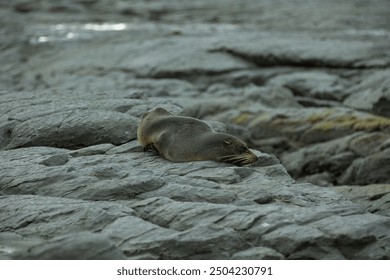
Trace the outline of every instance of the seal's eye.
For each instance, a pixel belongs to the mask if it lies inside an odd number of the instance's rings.
[[[227,145],[231,145],[232,143],[232,141],[230,140],[226,140],[223,142]]]
[[[239,152],[242,153],[246,152],[248,149],[248,148],[244,146],[240,146],[242,147],[239,147]]]

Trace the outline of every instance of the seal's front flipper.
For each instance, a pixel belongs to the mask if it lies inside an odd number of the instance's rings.
[[[143,148],[144,151],[151,151],[156,153],[159,154],[159,152],[155,146],[154,143],[150,143],[148,144],[144,147]]]

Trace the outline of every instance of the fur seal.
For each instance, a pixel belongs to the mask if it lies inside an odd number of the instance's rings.
[[[151,150],[158,152],[160,156],[168,160],[175,162],[195,161],[212,160],[222,162],[232,163],[236,165],[247,165],[253,163],[258,159],[256,155],[250,151],[245,143],[239,139],[229,134],[215,132],[204,122],[193,117],[175,116],[163,108],[157,107],[143,114],[138,128],[137,135],[138,141],[142,146],[144,151]]]

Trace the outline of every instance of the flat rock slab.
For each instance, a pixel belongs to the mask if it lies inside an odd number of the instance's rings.
[[[92,144],[103,143],[121,144],[136,138],[137,119],[133,117],[121,113],[101,111],[84,110],[82,111],[71,111],[54,114],[47,116],[34,118],[18,125],[12,131],[10,143],[7,147],[9,149],[21,147],[42,145],[47,146],[72,148],[77,147],[84,147]]]
[[[99,259],[125,258],[134,259],[218,259],[263,258],[284,259],[309,258],[320,259],[389,258],[388,250],[390,218],[368,213],[336,192],[309,184],[296,184],[277,161],[261,166],[238,167],[214,162],[171,163],[149,152],[131,152],[108,153],[119,149],[99,145],[89,148],[87,153],[48,147],[33,147],[1,151],[0,195],[0,232],[10,232],[16,235],[11,240],[24,239],[24,243],[10,242],[2,252],[3,258],[42,259],[72,258]],[[101,244],[92,251],[85,251],[77,257],[74,253],[94,244]],[[64,255],[58,255],[59,248],[64,248]],[[333,226],[329,227],[324,218],[332,222]]]
[[[312,38],[302,35],[280,37],[254,34],[244,34],[240,40],[236,40],[224,43],[220,48],[216,48],[215,51],[226,52],[254,63],[260,66],[288,66],[286,65],[313,67],[334,67],[357,68],[384,67],[390,65],[390,57],[385,51],[387,45],[385,40],[380,44],[364,41],[348,41],[336,39],[320,39]]]
[[[20,236],[7,236],[7,244],[2,245],[4,249],[11,249],[12,253],[11,255],[13,259],[28,259],[35,260],[40,259],[45,260],[49,259],[64,260],[83,260],[87,259],[91,260],[108,259],[116,260],[121,259],[125,259],[125,255],[114,244],[111,240],[104,235],[90,232],[79,232],[77,233],[54,237],[48,240],[34,241],[29,241],[29,238],[23,238]],[[23,250],[15,250],[15,245],[17,242],[21,242]]]
[[[70,199],[56,198],[29,195],[23,196],[4,196],[0,197],[3,211],[1,222],[2,231],[12,231],[16,233],[31,237],[42,237],[49,238],[61,234],[72,233],[79,232],[80,227],[93,231],[103,228],[117,218],[123,216],[134,214],[133,210],[126,207],[108,202],[104,202],[95,204],[87,201],[75,201]],[[14,216],[11,220],[9,215],[15,215],[15,213],[19,213],[18,217]]]

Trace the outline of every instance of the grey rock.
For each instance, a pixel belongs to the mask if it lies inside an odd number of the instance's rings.
[[[294,95],[312,97],[320,99],[335,100],[339,101],[343,99],[346,95],[345,91],[346,83],[341,80],[338,76],[329,74],[325,72],[312,71],[302,72],[289,74],[279,75],[269,80],[266,84],[284,86],[290,89],[294,94]]]
[[[66,164],[69,158],[69,155],[66,153],[62,153],[64,154],[57,154],[43,160],[43,161],[39,163],[46,166],[60,166]]]
[[[390,160],[390,149],[386,149],[386,150],[379,152],[373,154],[364,158],[358,159],[354,161],[351,165],[343,174],[338,181],[339,184],[350,184],[363,185],[371,183],[390,183],[390,165],[388,164]]]
[[[280,163],[278,159],[274,156],[270,155],[266,153],[262,153],[262,152],[256,150],[252,150],[252,151],[258,158],[259,159],[250,166],[258,166],[262,167],[266,166],[275,165]]]
[[[325,231],[329,234],[342,238],[344,244],[349,244],[346,246],[340,246],[340,252],[347,258],[367,259],[372,256],[370,252],[376,252],[378,259],[387,259],[386,255],[389,253],[389,247],[385,245],[389,240],[389,236],[384,235],[383,238],[378,239],[376,233],[381,232],[387,227],[387,222],[383,219],[386,217],[376,216],[369,214],[365,214],[359,218],[356,216],[348,218],[341,216],[330,218],[326,218],[313,223],[320,231]],[[335,229],[334,227],[340,222],[344,224],[343,229]],[[372,235],[366,235],[365,231],[368,228],[372,229]],[[350,232],[352,233],[345,237],[345,232]],[[378,225],[378,221],[382,221]]]
[[[109,155],[116,154],[132,152],[142,152],[143,150],[143,149],[139,143],[137,142],[139,141],[131,141],[131,142],[116,146],[108,150],[105,154]]]
[[[137,57],[131,58],[131,62],[124,60],[117,66],[122,67],[129,67],[129,64],[140,75],[166,78],[177,77],[183,75],[192,75],[197,72],[216,73],[224,72],[235,69],[244,69],[251,65],[240,59],[221,53],[214,53],[208,52],[198,47],[204,44],[208,45],[210,40],[205,40],[198,37],[195,42],[193,38],[176,38],[175,40],[167,39],[158,39],[154,42],[151,41],[143,45],[148,50]],[[156,44],[160,47],[155,49]]]
[[[60,235],[71,233],[76,233],[82,231],[88,231],[95,232],[100,231],[109,224],[120,217],[131,215],[134,213],[131,209],[120,205],[116,205],[108,202],[97,202],[93,203],[80,200],[76,200],[61,198],[48,197],[29,195],[10,195],[10,196],[0,196],[0,202],[2,210],[0,217],[0,232],[11,231],[23,236],[51,238]],[[18,213],[17,217],[14,213]],[[12,215],[13,219],[9,218]]]
[[[89,138],[90,145],[101,143],[104,138],[111,137],[107,135],[93,135],[98,133],[113,133],[113,144],[123,143],[116,138],[122,138],[126,136],[125,142],[129,140],[128,136],[135,137],[136,129],[138,123],[138,119],[145,111],[157,106],[164,107],[175,113],[180,113],[182,108],[167,101],[157,98],[152,98],[147,101],[140,100],[136,92],[133,91],[104,93],[100,92],[91,92],[69,91],[65,92],[49,90],[51,91],[27,92],[6,92],[1,96],[2,100],[0,110],[5,113],[0,118],[1,122],[0,129],[0,147],[6,147],[11,141],[22,142],[28,142],[33,140],[28,137],[35,138],[38,136],[32,128],[33,122],[38,121],[35,125],[42,124],[36,131],[49,129],[55,135],[55,131],[59,130],[62,133],[75,135],[65,135],[71,140],[83,133],[87,135],[85,138]],[[12,134],[16,126],[25,133],[33,133],[33,136],[23,135],[26,139],[14,139]],[[116,128],[121,128],[125,127],[132,128],[131,135],[125,135],[129,131],[115,131]],[[49,142],[51,139],[45,139],[42,144]],[[65,121],[65,125],[60,126],[61,121]],[[72,130],[67,133],[67,129]],[[88,132],[89,129],[94,131]]]
[[[204,169],[195,171],[189,174],[189,176],[202,179],[213,181],[213,182],[229,184],[236,183],[240,181],[241,181],[241,175],[236,172],[234,168],[228,168],[220,169],[214,168],[210,168],[208,169]]]
[[[237,260],[262,260],[279,259],[284,259],[284,256],[278,252],[270,248],[264,247],[252,247],[248,249],[247,250],[236,253],[232,256],[232,259]]]
[[[244,87],[252,84],[261,86],[265,84],[270,79],[275,76],[290,73],[296,71],[296,68],[284,67],[273,67],[271,68],[259,68],[247,70],[239,70],[221,75],[213,80],[214,84],[216,82],[223,83],[224,85],[228,84],[239,89],[240,87]],[[213,85],[210,86],[213,87]]]
[[[377,185],[355,186],[336,186],[332,188],[334,190],[342,194],[349,199],[361,205],[368,211],[372,213],[380,214],[390,216],[390,185]]]
[[[224,258],[228,257],[230,251],[243,245],[243,242],[232,229],[228,229],[215,225],[204,224],[187,230],[179,231],[158,226],[140,219],[134,218],[122,218],[105,229],[102,233],[119,242],[119,247],[126,252],[127,257],[134,258],[140,254],[148,254],[154,258],[175,259],[206,259],[215,256],[220,256],[216,258]]]
[[[86,232],[79,232],[77,233],[54,237],[46,241],[28,247],[27,251],[13,255],[13,259],[54,260],[114,260],[125,259],[125,255],[114,244],[110,239],[101,234]]]
[[[298,259],[302,258],[307,259],[314,259],[320,255],[326,259],[343,259],[343,257],[337,249],[332,248],[328,248],[328,250],[322,250],[318,245],[323,242],[326,242],[326,236],[320,230],[302,225],[285,225],[261,237],[265,243],[281,250],[283,255],[287,256],[287,258]],[[303,247],[299,248],[302,244],[304,244]]]
[[[32,148],[28,150],[24,149],[18,149],[17,152],[7,151],[2,153],[6,162],[2,162],[2,176],[0,184],[0,189],[6,193],[15,194],[33,194],[74,198],[80,198],[88,200],[104,200],[128,198],[132,198],[143,192],[153,190],[164,184],[161,174],[156,174],[143,169],[138,170],[131,168],[131,158],[125,155],[121,156],[117,155],[106,156],[100,155],[71,158],[63,165],[43,165],[42,163],[57,156],[60,151],[62,156],[64,150],[59,149]],[[27,156],[30,156],[29,160],[25,160]]]
[[[179,97],[188,96],[193,96],[198,94],[197,90],[191,83],[178,79],[170,78],[172,79],[152,79],[145,78],[141,79],[133,79],[125,81],[124,82],[126,88],[142,90],[143,96],[152,97],[152,96],[159,97],[168,97],[181,96]]]
[[[33,238],[28,237],[24,237],[18,234],[11,232],[3,231],[5,232],[0,232],[0,260],[2,256],[2,258],[7,259],[11,259],[15,257],[13,256],[25,254],[29,250],[27,249],[31,247],[42,242],[42,238],[33,237]]]
[[[217,114],[214,118],[218,120],[242,127],[245,139],[249,138],[253,142],[264,139],[271,138],[283,137],[288,139],[292,145],[304,146],[309,144],[323,142],[350,135],[356,132],[370,132],[377,131],[388,134],[390,130],[390,119],[339,107],[331,108],[272,108],[262,107],[254,103],[251,107],[247,105],[246,109],[242,111],[233,109]]]
[[[69,147],[67,148],[82,147],[91,145],[104,143],[121,144],[125,142],[136,138],[137,119],[128,115],[112,112],[87,110],[85,111],[73,111],[63,112],[56,114],[51,114],[50,117],[39,117],[20,123],[12,130],[10,143],[7,147],[11,149],[20,147],[37,146]]]
[[[214,50],[217,51],[232,54],[233,56],[241,58],[260,66],[293,66],[316,67],[346,67],[350,68],[373,67],[384,67],[389,66],[390,58],[385,51],[385,43],[375,46],[370,42],[362,41],[346,41],[335,39],[331,39],[321,40],[309,37],[305,35],[291,37],[286,35],[282,37],[276,36],[271,37],[266,35],[243,34],[240,40],[228,41]]]
[[[373,216],[369,214],[359,214],[351,212],[348,218],[342,214],[335,214],[343,208],[335,208],[333,218],[329,218],[325,212],[329,211],[319,207],[313,213],[300,215],[295,216],[295,225],[291,225],[289,221],[282,216],[280,217],[278,229],[269,232],[261,235],[265,245],[277,250],[289,258],[296,259],[304,258],[305,259],[315,258],[316,259],[320,256],[325,259],[362,258],[369,258],[363,253],[365,249],[371,246],[379,246],[379,251],[378,258],[386,258],[387,249],[378,244],[383,242],[387,242],[388,237],[378,238],[373,236],[369,237],[363,233],[368,228],[378,232],[383,231],[388,225],[378,224],[374,229],[372,223],[385,222],[386,217],[377,216]],[[329,242],[329,238],[335,238],[344,244],[341,246],[322,246]],[[343,223],[342,229],[336,229],[336,224]],[[312,219],[318,220],[309,225],[309,230],[307,222]],[[353,231],[353,234],[345,235],[344,231]],[[266,226],[272,228],[275,223],[270,223]],[[292,240],[300,240],[299,246]],[[301,209],[305,212],[309,209]],[[362,252],[362,254],[356,253],[357,251]],[[266,230],[265,227],[262,231]]]
[[[253,146],[258,147],[260,147],[262,151],[273,154],[280,155],[284,153],[284,152],[288,152],[294,150],[296,150],[300,147],[286,137],[269,137],[271,138],[253,140],[252,142]]]
[[[340,106],[340,102],[318,99],[310,97],[301,96],[297,96],[296,99],[298,102],[300,104],[305,107],[336,107]]]
[[[176,104],[172,104],[172,101],[168,100],[168,101],[161,98],[152,99],[151,97],[150,101],[152,102],[147,102],[141,101],[140,104],[136,104],[135,106],[131,106],[131,107],[126,113],[137,117],[141,117],[143,113],[147,112],[156,107],[160,107],[165,109],[174,114],[178,114],[182,113],[183,109],[182,107]]]
[[[79,149],[71,152],[70,155],[74,157],[88,156],[100,154],[104,154],[115,147],[113,144],[109,143],[107,144],[103,144],[91,146],[84,148]]]
[[[227,129],[225,124],[223,123],[222,122],[209,120],[210,121],[205,121],[212,129],[213,130],[216,132],[222,133],[226,133]]]
[[[294,98],[292,93],[289,89],[279,86],[258,87],[253,85],[244,88],[244,96],[250,100],[255,102],[259,102],[265,106],[271,108],[292,107],[299,108],[301,107],[298,102]]]
[[[368,111],[383,116],[390,117],[390,70],[383,70],[381,71],[376,71],[371,75],[361,81],[361,83],[357,85],[350,89],[351,95],[344,102],[345,105],[362,110]]]
[[[211,185],[209,186],[208,181],[202,181],[203,186],[200,186],[195,189],[190,186],[177,183],[169,183],[155,190],[153,190],[138,195],[137,198],[142,199],[157,197],[166,197],[176,201],[192,201],[196,202],[204,201],[212,203],[223,203],[225,204],[232,203],[237,200],[238,195],[232,192],[225,190],[221,189],[217,189]]]
[[[386,149],[386,142],[388,142],[390,138],[390,134],[379,132],[368,133],[362,134],[352,138],[348,144],[350,149],[355,153],[363,157],[372,155],[372,154]]]
[[[342,248],[352,247],[341,238],[350,233],[342,224],[337,224],[340,246],[328,246],[334,238],[325,231],[318,230],[312,224],[326,217],[341,216],[358,218],[364,211],[334,191],[308,184],[295,184],[282,165],[269,163],[265,166],[238,167],[210,161],[183,163],[173,163],[147,153],[130,152],[108,155],[103,154],[71,156],[64,165],[51,165],[40,168],[42,160],[57,154],[64,154],[66,149],[43,147],[32,147],[2,151],[3,165],[10,169],[2,169],[0,186],[5,195],[0,197],[1,215],[0,231],[11,231],[25,238],[36,239],[33,243],[24,245],[13,255],[4,255],[9,258],[62,258],[55,252],[63,246],[66,250],[65,258],[73,258],[73,253],[89,244],[102,243],[92,252],[82,251],[79,258],[97,258],[162,259],[223,259],[251,257],[256,258],[365,258],[369,253],[374,258],[385,258],[388,253],[369,243],[375,249],[366,251],[364,246],[352,253],[342,254]],[[382,224],[383,230],[368,230],[370,236],[374,236],[379,244],[386,244],[385,233],[387,220],[379,220],[375,214],[372,226],[377,222]],[[257,248],[266,247],[270,250],[248,250],[248,242]],[[289,240],[289,247],[283,246],[281,240]],[[30,254],[24,253],[26,248],[30,248]],[[99,254],[107,248],[107,255]],[[99,235],[90,236],[89,232],[94,232]],[[42,246],[42,240],[50,240]],[[28,192],[36,195],[21,195]],[[311,246],[305,246],[309,239]],[[124,255],[118,255],[118,248]]]
[[[183,106],[183,115],[189,116],[202,119],[204,118],[208,118],[217,114],[225,111],[231,109],[232,105],[232,101],[240,102],[237,98],[216,98],[211,96],[207,96],[207,98],[198,100],[188,99],[182,100],[184,99],[177,100],[176,98],[175,101],[179,103]],[[215,119],[218,121],[224,122],[224,120]]]
[[[324,172],[312,174],[312,175],[303,176],[298,178],[297,181],[302,183],[304,182],[308,182],[318,186],[321,186],[325,187],[329,186],[333,186],[334,181],[334,177],[330,172],[324,171]]]
[[[274,204],[253,208],[249,206],[236,208],[237,206],[210,206],[200,203],[173,204],[169,203],[156,208],[153,212],[149,207],[146,218],[155,223],[177,230],[186,231],[190,228],[217,221],[219,226],[233,227],[242,231],[242,235],[245,239],[258,240],[257,245],[270,247],[282,253],[290,258],[327,258],[350,258],[355,254],[351,252],[343,256],[345,250],[353,250],[354,246],[360,242],[360,236],[349,235],[350,241],[346,243],[341,240],[345,237],[344,230],[350,230],[350,225],[336,230],[337,234],[329,235],[327,231],[321,231],[309,224],[316,224],[315,221],[343,213],[349,208],[349,215],[355,217],[350,221],[358,221],[363,214],[360,214],[358,209],[353,210],[347,205],[332,208],[322,207],[309,209],[305,208],[300,211],[293,211],[294,207],[285,208]],[[368,228],[372,228],[368,224],[386,222],[387,218],[376,216],[367,224],[358,224],[354,227],[362,233]],[[342,246],[325,246],[333,236],[339,236]],[[388,225],[383,225],[375,230],[377,238],[386,243],[386,237],[380,237]],[[383,249],[377,257],[383,258],[389,253]],[[176,207],[180,208],[180,215],[173,214],[177,211]],[[367,244],[374,244],[375,240],[371,239]],[[288,240],[289,246],[285,247]],[[365,247],[361,246],[357,251]],[[292,221],[300,226],[294,225]],[[364,259],[364,254],[360,255]],[[310,215],[307,211],[311,211]]]
[[[125,41],[114,47],[109,41],[102,42],[98,45],[90,43],[95,49],[92,54],[89,48],[79,48],[76,53],[73,48],[61,51],[66,59],[58,63],[51,63],[43,64],[38,71],[33,70],[24,75],[23,88],[27,90],[42,90],[46,86],[66,90],[95,91],[104,91],[135,89],[146,92],[145,96],[157,96],[161,97],[173,95],[192,96],[198,92],[186,83],[168,85],[153,81],[148,89],[142,85],[142,81],[130,81],[127,73],[132,73],[136,76],[146,78],[177,79],[183,77],[196,77],[197,73],[214,75],[240,69],[247,69],[251,64],[239,58],[223,53],[209,52],[208,49],[217,39],[212,40],[208,37],[165,37],[157,36],[153,39],[145,40],[144,36],[137,35],[140,40]],[[31,83],[26,75],[39,76],[45,82]],[[97,70],[97,74],[86,73],[82,69],[92,67]],[[106,75],[112,75],[112,79],[107,79]],[[53,56],[45,59],[52,60]],[[31,61],[26,64],[35,63]],[[110,52],[110,56],[105,55]],[[101,57],[96,60],[96,56]],[[67,69],[77,69],[72,71]]]
[[[387,151],[377,151],[382,143],[387,140],[389,136],[384,133],[372,132],[374,133],[357,133],[344,137],[330,141],[305,147],[293,152],[284,154],[281,158],[282,163],[286,166],[287,170],[296,178],[304,176],[318,174],[317,176],[309,178],[305,177],[299,180],[303,181],[306,179],[310,182],[320,183],[316,180],[320,178],[320,174],[324,173],[325,182],[320,185],[330,185],[337,182],[347,184],[366,184],[370,182],[375,181],[374,183],[387,183],[390,178],[386,162],[387,158]]]
[[[288,170],[294,177],[298,177],[306,175],[311,175],[316,173],[329,172],[337,176],[334,172],[338,172],[340,174],[349,167],[349,165],[359,156],[349,150],[349,142],[361,135],[360,133],[344,137],[326,142],[305,147],[291,153],[288,153],[282,156],[281,160]]]

